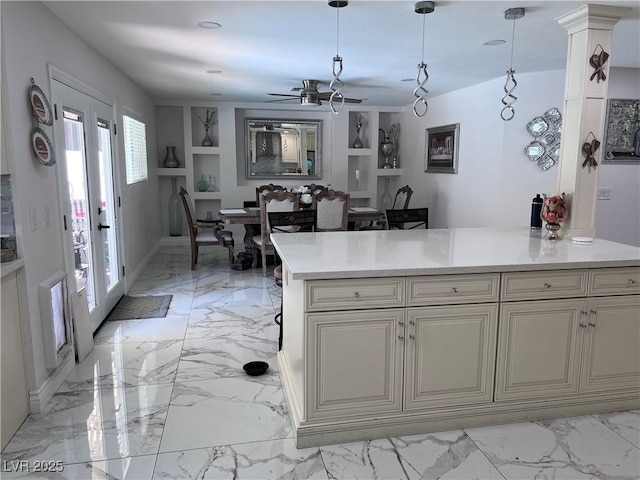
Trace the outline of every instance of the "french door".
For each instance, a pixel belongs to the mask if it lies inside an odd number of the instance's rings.
[[[86,287],[93,332],[97,328],[124,293],[119,252],[119,220],[114,168],[114,155],[115,143],[113,137],[115,117],[114,108],[106,103],[61,82],[53,78],[52,83],[52,94],[57,112],[55,133],[65,234],[65,263],[70,286],[76,292]]]

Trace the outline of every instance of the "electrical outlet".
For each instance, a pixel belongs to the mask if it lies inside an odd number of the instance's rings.
[[[612,192],[611,188],[598,188],[597,195],[597,199],[600,200],[611,200],[612,196]]]
[[[36,231],[38,227],[37,222],[37,212],[35,208],[33,208],[29,210],[29,217],[31,230],[32,232]]]
[[[49,228],[50,226],[50,211],[49,207],[44,207],[43,210],[43,218],[44,228]]]

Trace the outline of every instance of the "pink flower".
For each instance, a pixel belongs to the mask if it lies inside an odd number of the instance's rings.
[[[541,215],[542,219],[550,223],[563,223],[567,218],[567,209],[564,198],[564,194],[547,197],[544,201]]]

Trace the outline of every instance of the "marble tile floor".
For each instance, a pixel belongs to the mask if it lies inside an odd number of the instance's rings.
[[[94,351],[74,369],[42,414],[29,416],[2,453],[1,478],[92,479],[212,479],[216,478],[287,479],[544,479],[640,479],[640,410],[461,430],[302,449],[295,449],[276,364],[278,330],[272,320],[280,302],[280,292],[271,278],[263,278],[262,270],[238,272],[229,269],[224,248],[212,248],[201,251],[199,270],[191,271],[188,247],[163,247],[154,257],[129,294],[174,294],[167,318],[106,322],[96,334]],[[245,362],[258,359],[267,361],[271,367],[267,375],[247,378],[241,367]],[[38,463],[58,471],[36,472],[15,471]]]

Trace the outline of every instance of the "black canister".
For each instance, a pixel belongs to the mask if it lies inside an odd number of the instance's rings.
[[[543,204],[543,199],[540,194],[536,194],[536,197],[532,201],[531,214],[530,227],[533,231],[533,229],[542,229],[542,223],[541,212]]]

